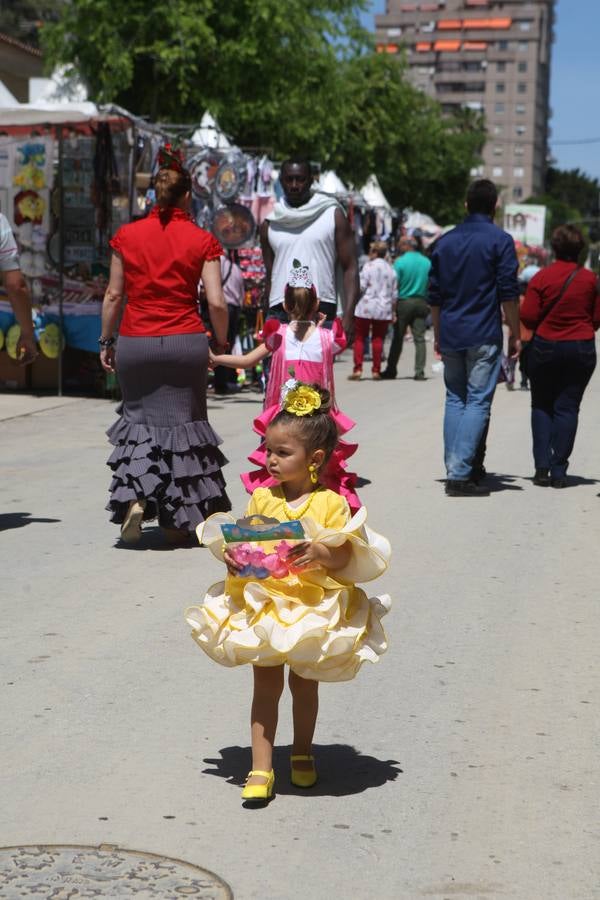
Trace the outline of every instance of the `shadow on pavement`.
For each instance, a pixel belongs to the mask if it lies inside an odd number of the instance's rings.
[[[184,548],[189,549],[199,548],[200,546],[195,533],[190,534],[189,539],[174,543],[168,543],[159,527],[142,528],[142,536],[138,543],[133,544],[124,542],[119,538],[114,545],[114,549],[129,551],[170,551]]]
[[[282,795],[343,796],[361,793],[370,788],[381,787],[389,781],[394,781],[402,771],[397,760],[381,760],[369,755],[363,755],[352,746],[341,744],[320,745],[316,744],[313,748],[319,779],[313,788],[307,789],[296,788],[289,781],[289,759],[292,747],[275,747],[273,763],[276,774],[275,793]],[[251,747],[232,746],[220,749],[221,758],[204,758],[204,762],[214,767],[201,770],[206,774],[214,775],[226,779],[229,784],[242,787],[251,766]]]
[[[33,518],[29,512],[14,512],[10,513],[0,514],[0,531],[9,530],[23,527],[30,524],[39,523],[55,523],[63,520],[55,518]]]
[[[514,483],[518,477],[504,474],[488,472],[485,479],[482,483],[489,488],[490,492],[494,493],[507,490],[512,491],[522,491],[523,487]]]
[[[600,479],[588,478],[581,476],[567,475],[567,487],[575,486],[588,485],[592,485],[600,483]]]

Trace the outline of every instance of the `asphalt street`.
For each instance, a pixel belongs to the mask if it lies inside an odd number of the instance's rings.
[[[323,685],[315,749],[321,781],[304,794],[287,782],[291,702],[283,697],[276,758],[277,796],[266,809],[242,808],[239,788],[249,768],[250,671],[221,669],[202,654],[190,638],[182,611],[223,575],[220,564],[201,548],[164,548],[158,529],[149,526],[139,547],[123,547],[104,510],[108,482],[106,429],[114,419],[114,404],[100,399],[0,397],[1,472],[0,493],[0,675],[2,707],[0,726],[0,844],[111,844],[187,860],[215,872],[229,883],[237,900],[328,900],[332,897],[384,900],[517,898],[521,900],[592,900],[600,897],[599,753],[600,745],[598,642],[600,475],[600,375],[595,375],[584,401],[568,490],[533,487],[528,414],[529,394],[499,387],[494,405],[487,463],[493,492],[487,500],[444,496],[441,437],[443,386],[440,374],[416,384],[410,376],[414,348],[406,346],[397,381],[348,383],[349,353],[335,367],[340,406],[357,423],[355,467],[367,483],[360,489],[373,528],[391,538],[393,566],[372,590],[392,594],[393,609],[385,621],[391,648],[376,666],[365,666],[353,683]],[[229,488],[235,510],[243,510],[246,498],[238,477],[256,443],[249,423],[262,407],[259,395],[246,393],[210,402],[209,419],[224,440]]]

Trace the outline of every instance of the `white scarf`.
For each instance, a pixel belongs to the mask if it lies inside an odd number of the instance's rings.
[[[283,199],[276,203],[272,212],[268,217],[268,221],[283,227],[304,227],[308,226],[318,219],[328,208],[335,207],[342,210],[342,206],[334,196],[320,191],[314,191],[308,202],[299,207],[292,207]]]

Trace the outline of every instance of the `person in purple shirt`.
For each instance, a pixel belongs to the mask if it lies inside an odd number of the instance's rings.
[[[503,338],[502,310],[510,331],[512,353],[516,358],[520,351],[518,264],[513,238],[493,223],[498,197],[496,186],[489,180],[482,179],[472,183],[467,192],[465,221],[438,239],[433,251],[429,293],[436,351],[442,354],[446,392],[444,427],[444,453],[447,476],[445,491],[450,496],[488,496],[490,491],[480,482],[481,472],[474,472],[479,444],[486,430],[500,367]]]

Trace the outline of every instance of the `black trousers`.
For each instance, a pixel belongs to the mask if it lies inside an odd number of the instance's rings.
[[[549,341],[536,335],[530,349],[528,364],[528,372],[531,384],[531,421],[535,467],[549,469],[553,479],[565,477],[576,436],[580,403],[596,365],[595,340]]]
[[[233,385],[237,384],[237,374],[235,369],[223,366],[217,366],[214,370],[214,386],[216,392],[226,392],[228,385]],[[227,341],[232,348],[238,332],[240,312],[240,308],[232,304],[227,304],[229,320],[228,322]]]

